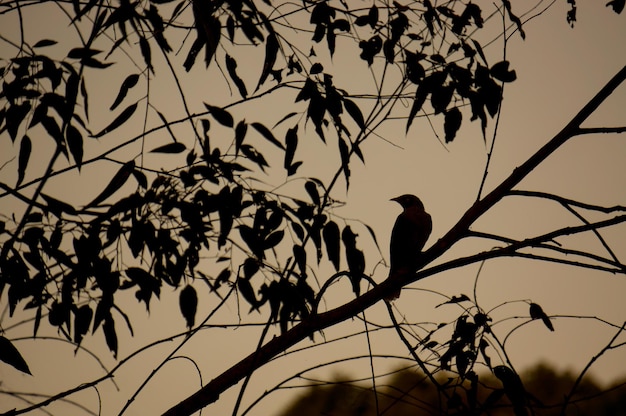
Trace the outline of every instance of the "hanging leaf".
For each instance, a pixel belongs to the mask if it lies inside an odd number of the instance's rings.
[[[98,138],[103,136],[109,133],[119,127],[127,121],[133,115],[137,108],[138,104],[134,103],[128,107],[106,127],[98,133],[91,136],[94,138]]]
[[[305,183],[305,189],[311,198],[314,204],[319,207],[320,205],[320,199],[319,194],[317,189],[317,185],[312,181],[310,180]]]
[[[30,138],[25,135],[22,139],[20,143],[20,148],[18,164],[18,177],[16,187],[20,185],[24,178],[26,169],[28,164],[32,148],[32,144]]]
[[[456,107],[455,107],[445,112],[444,126],[445,138],[446,143],[452,142],[456,136],[456,134],[460,127],[462,122],[462,114],[460,110]]]
[[[361,111],[357,105],[352,101],[348,99],[344,98],[343,103],[346,110],[355,122],[361,129],[365,129],[365,122]]]
[[[104,319],[103,327],[103,331],[105,336],[106,343],[110,350],[113,354],[115,358],[117,358],[118,344],[117,334],[116,333],[114,320],[110,313]]]
[[[338,143],[340,152],[342,167],[346,181],[346,188],[350,187],[349,186],[350,169],[349,168],[349,152],[347,144],[343,138],[339,138]]]
[[[302,162],[293,163],[293,158],[294,158],[298,143],[298,139],[297,134],[298,126],[297,124],[294,128],[288,129],[285,138],[285,142],[286,146],[284,162],[284,168],[287,169],[288,176],[295,174],[295,171]]]
[[[69,150],[73,157],[79,171],[82,165],[83,155],[83,139],[82,135],[77,128],[70,124],[67,127],[66,134],[66,138]]]
[[[123,186],[135,168],[135,164],[134,159],[130,161],[125,163],[117,172],[113,177],[109,183],[101,193],[88,204],[84,208],[92,207],[97,205],[101,202],[105,200]]]
[[[268,128],[262,124],[257,122],[253,122],[252,125],[262,136],[273,144],[281,149],[285,150],[285,148],[282,143],[279,142],[274,136]]]
[[[79,345],[82,341],[84,335],[88,333],[90,325],[92,320],[93,314],[93,310],[87,305],[83,305],[75,312],[74,327],[74,342]]]
[[[414,119],[417,114],[421,109],[428,95],[429,90],[425,83],[421,83],[417,88],[415,97],[408,117],[406,129],[405,133],[408,133],[410,127]]]
[[[247,123],[245,123],[245,120],[241,120],[237,125],[235,129],[235,148],[236,156],[244,140],[248,127]]]
[[[246,98],[248,94],[247,89],[244,83],[238,75],[236,71],[237,67],[237,63],[235,59],[230,56],[231,55],[226,54],[226,67],[229,74],[231,78],[235,84],[240,94],[244,98]]]
[[[177,142],[173,143],[169,143],[158,147],[150,151],[152,153],[164,153],[175,154],[184,152],[186,150],[186,146],[182,143],[180,142]]]
[[[12,366],[16,369],[22,372],[27,374],[32,375],[28,366],[26,362],[15,346],[5,337],[0,335],[0,360]]]
[[[270,33],[266,40],[266,53],[264,62],[262,72],[257,85],[256,89],[257,91],[264,82],[265,82],[271,71],[275,63],[279,46],[278,40],[275,33]]]
[[[138,169],[133,169],[132,174],[135,178],[141,188],[142,187],[143,189],[147,189],[147,178],[145,174]]]
[[[340,233],[338,225],[333,221],[328,221],[325,225],[323,229],[323,237],[326,248],[327,254],[329,259],[333,265],[336,271],[338,271],[340,267]]]
[[[123,82],[121,86],[117,96],[109,109],[112,111],[121,103],[126,96],[129,90],[137,84],[139,80],[139,74],[132,74],[128,76]]]
[[[191,285],[187,285],[186,287],[181,290],[179,298],[179,304],[181,312],[186,322],[186,326],[190,329],[195,325],[195,315],[196,315],[198,299],[196,291]]]
[[[210,113],[214,119],[224,126],[233,128],[234,124],[234,120],[231,114],[227,111],[220,107],[214,106],[204,103],[204,105]]]

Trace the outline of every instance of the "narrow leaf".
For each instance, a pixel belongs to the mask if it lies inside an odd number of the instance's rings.
[[[49,39],[43,39],[39,41],[34,45],[32,46],[35,48],[45,47],[54,45],[58,43],[57,41]]]
[[[12,366],[18,370],[22,372],[27,374],[32,375],[28,366],[26,362],[21,355],[15,346],[8,339],[3,336],[0,336],[0,360]]]
[[[76,215],[76,210],[71,205],[65,202],[61,201],[42,193],[41,196],[46,202],[48,207],[48,210],[58,217],[60,217],[63,212],[65,212],[71,215]]]
[[[288,129],[285,138],[285,144],[286,146],[284,162],[284,168],[288,169],[292,166],[293,162],[293,158],[294,158],[298,143],[298,139],[297,134],[298,126],[297,124],[294,128]]]
[[[153,73],[155,72],[151,63],[151,49],[148,41],[142,36],[140,36],[139,41],[140,50],[146,64],[149,70]]]
[[[237,125],[235,129],[235,147],[236,155],[237,155],[246,135],[248,127],[247,122],[246,124],[244,120],[241,120]]]
[[[340,267],[340,233],[338,225],[333,221],[328,221],[324,227],[323,232],[323,237],[328,257],[331,262],[336,270],[338,271]]]
[[[255,121],[252,125],[261,135],[273,144],[278,147],[284,150],[285,150],[285,148],[283,144],[278,141],[267,127],[260,123],[256,122]]]
[[[261,85],[265,82],[271,71],[275,63],[279,46],[278,40],[275,33],[270,33],[266,41],[266,54],[262,72],[256,88],[258,90]]]
[[[94,206],[105,200],[123,186],[135,168],[135,163],[133,159],[123,165],[117,172],[102,192],[92,201],[84,207],[86,208]]]
[[[361,111],[357,105],[353,101],[344,98],[343,103],[346,110],[355,122],[361,129],[365,129],[365,122]]]
[[[214,106],[204,103],[205,106],[210,113],[216,121],[223,125],[227,127],[234,127],[234,120],[231,114],[227,111],[220,107]]]
[[[227,54],[225,60],[226,58],[226,64],[227,70],[231,78],[235,84],[240,94],[244,98],[246,98],[248,94],[247,89],[243,81],[238,75],[236,71],[237,67],[237,63],[236,60]]]
[[[24,178],[25,173],[29,160],[32,148],[32,144],[30,138],[25,135],[22,139],[20,143],[20,148],[18,166],[18,179],[16,185],[16,187],[20,185]]]
[[[83,139],[82,135],[77,128],[70,124],[67,127],[66,134],[66,138],[69,150],[73,157],[79,171],[82,165],[83,153]]]
[[[118,341],[116,332],[115,327],[115,323],[113,317],[109,314],[104,320],[103,326],[103,330],[105,337],[106,342],[108,347],[115,357],[117,357]]]
[[[134,87],[138,83],[139,79],[139,74],[132,74],[128,76],[123,82],[121,86],[117,96],[113,103],[109,109],[114,110],[123,100],[126,96],[130,88]]]
[[[109,133],[119,127],[129,119],[133,115],[137,108],[138,104],[134,103],[126,108],[123,112],[119,115],[106,127],[98,133],[91,137],[97,138],[101,137]]]
[[[184,152],[186,150],[186,146],[183,143],[177,142],[173,143],[169,143],[158,147],[150,151],[152,153],[166,153],[175,154]]]

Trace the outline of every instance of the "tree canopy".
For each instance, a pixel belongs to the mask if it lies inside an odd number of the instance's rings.
[[[79,351],[90,336],[104,343],[117,360],[122,335],[138,333],[132,298],[152,312],[163,295],[177,293],[181,327],[173,337],[179,344],[157,370],[200,332],[213,328],[215,316],[229,313],[241,327],[253,316],[264,323],[260,338],[250,343],[246,357],[211,380],[166,414],[189,414],[215,401],[234,384],[244,382],[232,413],[237,413],[244,390],[253,372],[305,339],[318,343],[328,328],[356,317],[376,303],[386,302],[398,338],[425,374],[453,371],[458,380],[449,387],[431,378],[444,398],[442,412],[483,409],[472,394],[478,363],[494,371],[517,413],[529,406],[520,383],[503,345],[491,329],[492,318],[473,295],[451,294],[445,304],[462,305],[462,311],[454,320],[417,336],[396,319],[389,296],[410,284],[446,271],[501,258],[517,257],[559,263],[624,276],[626,267],[601,231],[625,223],[624,206],[610,207],[557,195],[519,190],[516,186],[573,136],[625,132],[624,126],[582,126],[626,78],[625,66],[556,135],[494,188],[485,187],[506,85],[517,80],[516,64],[508,60],[505,47],[512,37],[526,38],[525,21],[541,15],[552,3],[531,8],[506,0],[487,6],[461,1],[372,2],[320,1],[287,2],[175,0],[0,2],[0,19],[12,22],[0,28],[2,89],[0,96],[1,181],[0,256],[0,298],[11,317],[24,316],[34,339],[51,330]],[[428,125],[441,147],[461,140],[462,131],[477,130],[488,158],[475,200],[456,223],[428,243],[413,272],[387,279],[387,251],[372,226],[342,214],[355,173],[377,155],[368,151],[369,142],[389,140],[383,130],[389,126],[409,136],[421,124]],[[472,226],[503,199],[511,195],[555,201],[578,218],[578,222],[523,239],[473,230]],[[103,377],[12,413],[23,413],[103,382],[133,355],[127,355]],[[11,338],[2,335],[3,360],[24,373],[31,372]],[[561,244],[560,240],[571,235],[592,235],[605,249],[601,254]],[[448,258],[452,248],[469,238],[485,239],[496,248]],[[333,283],[352,280],[356,294],[333,308],[328,297]],[[528,321],[539,319],[552,331],[551,319],[536,302],[528,302]],[[625,2],[613,0],[602,13],[621,13]],[[568,0],[567,22],[576,23],[576,1]],[[310,149],[321,144],[326,149],[322,158]],[[453,388],[468,390],[466,397],[459,401]],[[427,359],[416,352],[421,347],[433,354]],[[66,20],[45,22],[47,14]]]

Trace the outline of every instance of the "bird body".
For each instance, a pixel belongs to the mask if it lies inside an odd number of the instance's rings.
[[[419,198],[414,195],[407,194],[391,199],[402,205],[403,211],[397,218],[391,234],[390,249],[390,273],[389,278],[414,272],[418,268],[420,254],[432,231],[432,221],[431,217],[425,210],[423,204]]]

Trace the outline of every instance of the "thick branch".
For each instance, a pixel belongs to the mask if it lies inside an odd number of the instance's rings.
[[[189,415],[216,401],[220,394],[240,381],[249,374],[264,365],[272,358],[313,334],[350,318],[373,305],[406,284],[422,279],[433,273],[420,273],[393,280],[388,279],[375,288],[350,302],[327,312],[310,316],[308,319],[298,324],[280,336],[276,337],[221,374],[195,393],[163,414],[166,416]],[[626,78],[626,65],[597,93],[563,129],[524,163],[513,171],[510,176],[481,200],[477,201],[450,230],[435,244],[423,254],[423,266],[441,255],[467,234],[472,224],[499,201],[542,162],[569,139],[579,133],[581,125]]]

